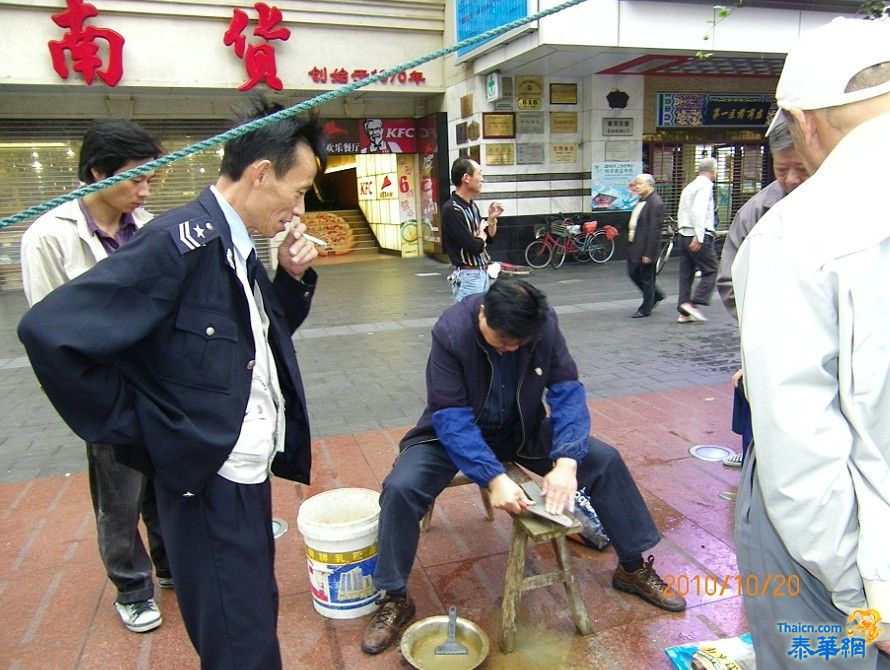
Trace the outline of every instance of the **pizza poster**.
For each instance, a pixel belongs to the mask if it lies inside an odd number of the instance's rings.
[[[359,150],[355,153],[417,153],[417,135],[416,120],[410,119],[365,118],[359,125]]]

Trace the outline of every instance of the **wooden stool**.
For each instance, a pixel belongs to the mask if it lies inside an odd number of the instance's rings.
[[[486,519],[491,522],[494,517],[488,491],[481,487],[479,489],[485,511]],[[464,474],[459,471],[447,485],[446,488],[468,484],[475,484]],[[425,515],[421,520],[420,525],[422,531],[427,531],[430,525],[435,503],[435,499],[430,505]]]
[[[548,520],[526,514],[513,515],[513,530],[511,547],[508,557],[501,614],[500,633],[500,649],[504,654],[514,651],[516,631],[516,616],[523,592],[561,582],[565,585],[574,623],[579,633],[589,635],[592,631],[588,615],[577,583],[571,569],[569,554],[566,543],[566,536],[584,530],[577,519],[572,527],[564,527]],[[550,540],[559,566],[557,571],[525,577],[526,548],[529,542],[539,543]]]

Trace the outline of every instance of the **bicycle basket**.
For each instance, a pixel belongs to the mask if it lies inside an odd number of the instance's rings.
[[[582,229],[584,233],[593,233],[597,230],[598,222],[594,220],[582,223]]]
[[[562,223],[553,223],[551,226],[551,232],[553,236],[558,237],[568,237],[570,234],[569,226]]]

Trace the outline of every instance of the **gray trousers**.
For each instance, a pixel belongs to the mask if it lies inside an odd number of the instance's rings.
[[[778,624],[839,624],[846,630],[847,616],[835,607],[827,590],[819,581],[789,555],[767,515],[761,491],[754,475],[756,467],[756,449],[751,447],[745,458],[736,506],[735,535],[739,572],[743,585],[748,575],[753,575],[751,588],[743,587],[745,611],[752,635],[758,668],[773,670],[789,669],[798,670],[808,667],[835,667],[853,670],[890,670],[890,658],[879,653],[873,645],[866,645],[864,656],[812,655],[799,658],[801,644],[794,642],[795,638],[810,638],[807,646],[815,651],[820,646],[820,638],[833,638],[839,649],[847,633],[781,632]],[[776,586],[784,580],[784,595],[780,595],[781,589],[769,588],[766,595],[752,595],[761,591],[754,584],[764,585],[768,575]],[[799,580],[799,593],[792,595],[797,590],[794,580]]]
[[[679,309],[679,305],[690,302],[697,305],[709,305],[716,281],[718,268],[718,261],[714,249],[714,238],[707,234],[699,251],[695,252],[689,251],[689,243],[695,238],[680,235],[678,239],[679,243],[678,297],[678,312],[685,314]],[[696,271],[701,271],[701,276],[693,292],[693,286]]]
[[[87,444],[88,472],[91,497],[97,525],[99,552],[109,578],[118,590],[117,602],[124,604],[142,601],[153,597],[152,562],[160,576],[170,576],[170,570],[161,534],[153,489],[148,478],[140,472],[118,462],[111,446]],[[151,557],[147,553],[138,529],[140,514],[146,526]]]

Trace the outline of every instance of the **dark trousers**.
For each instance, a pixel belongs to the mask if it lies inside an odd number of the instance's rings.
[[[679,283],[678,312],[680,305],[691,302],[698,305],[709,305],[715,285],[718,268],[718,263],[714,249],[714,240],[712,236],[706,235],[705,240],[700,249],[696,252],[689,251],[689,243],[695,238],[680,235],[679,240]],[[693,292],[692,288],[696,271],[701,271],[701,277]]]
[[[656,278],[655,263],[644,264],[627,261],[627,271],[630,278],[642,293],[643,301],[637,310],[646,315],[650,314],[656,302],[664,299],[664,293],[656,286]]]
[[[788,624],[837,625],[846,630],[847,616],[835,606],[824,584],[791,557],[769,518],[756,475],[756,457],[757,447],[756,443],[745,457],[736,505],[734,527],[738,565],[743,587],[743,602],[754,645],[758,668],[791,670],[806,667],[808,661],[818,667],[841,668],[853,670],[890,670],[890,658],[879,653],[872,644],[866,645],[864,657],[845,657],[840,654],[830,657],[797,659],[789,654],[797,636],[807,638],[808,645],[815,649],[819,644],[819,636],[831,638],[840,647],[839,637],[847,637],[843,634],[790,633],[779,631],[778,622]]]
[[[753,427],[751,413],[751,408],[744,391],[743,380],[740,380],[738,386],[734,389],[733,404],[733,410],[731,422],[731,430],[742,437],[742,451],[743,459],[753,439]]]
[[[274,573],[275,546],[272,533],[271,486],[268,480],[260,484],[237,484],[217,475],[202,491],[194,495],[177,495],[155,484],[160,515],[176,586],[177,599],[188,634],[201,659],[201,668],[208,670],[273,670],[282,668],[277,633],[278,591]]]
[[[154,596],[152,562],[160,576],[170,576],[170,571],[160,527],[153,488],[144,474],[118,462],[111,446],[86,443],[90,492],[96,520],[99,552],[108,576],[118,591],[116,600],[122,604],[144,601]],[[146,550],[138,528],[140,513],[147,529],[150,557]]]
[[[383,483],[378,542],[378,560],[374,575],[374,583],[377,588],[391,591],[405,588],[415,558],[420,532],[419,522],[432,502],[446,486],[457,471],[440,442],[416,444],[403,451]],[[619,453],[612,447],[592,437],[588,440],[588,455],[578,463],[577,479],[579,488],[586,486],[592,503],[621,561],[632,561],[640,558],[643,552],[657,544],[661,537],[637,488]],[[515,456],[510,459],[540,475],[545,475],[553,468],[550,459],[526,459]]]

